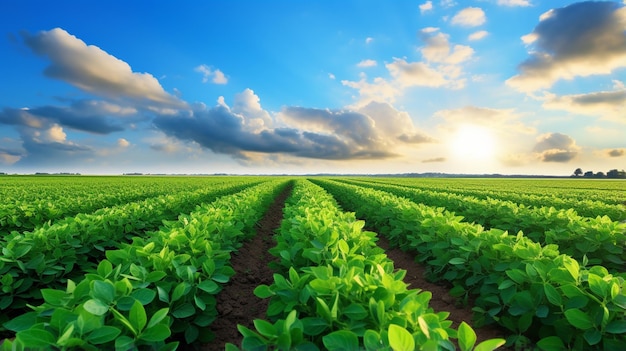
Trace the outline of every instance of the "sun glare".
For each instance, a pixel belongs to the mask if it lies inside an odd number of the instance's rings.
[[[487,128],[469,125],[461,127],[453,137],[450,145],[454,156],[468,160],[477,160],[486,161],[493,158],[495,150],[495,144],[493,135]]]

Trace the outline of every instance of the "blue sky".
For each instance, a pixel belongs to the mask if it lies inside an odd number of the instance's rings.
[[[552,0],[312,1],[105,1],[9,1],[0,2],[0,171],[9,173],[78,172],[87,174],[152,173],[236,173],[240,174],[311,173],[394,173],[419,172],[531,174],[568,175],[578,168],[595,172],[626,168],[626,1],[577,2]]]

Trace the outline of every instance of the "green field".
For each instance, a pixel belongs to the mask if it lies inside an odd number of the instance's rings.
[[[626,345],[626,182],[620,180],[555,179],[210,176],[205,177],[161,176],[0,176],[0,284],[0,330],[3,350],[49,349],[128,350],[220,349],[387,350],[491,350],[504,344],[507,349],[570,350],[617,350]],[[235,338],[217,346],[216,328],[226,317],[219,306],[220,294],[241,272],[230,261],[261,229],[259,223],[274,211],[278,221],[266,240],[272,259],[258,257],[258,265],[270,265],[269,283],[257,283],[250,298],[269,301],[265,316],[250,316],[248,326],[240,325]],[[446,311],[429,308],[430,292],[404,283],[405,273],[376,243],[381,235],[392,246],[411,253],[429,281],[446,286],[459,305],[474,312],[473,319],[453,324]],[[480,338],[482,328],[499,328],[504,340]]]

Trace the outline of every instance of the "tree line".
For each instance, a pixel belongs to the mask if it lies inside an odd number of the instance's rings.
[[[583,172],[582,168],[577,168],[574,172],[572,176],[575,177],[596,178],[601,178],[622,179],[626,179],[626,171],[622,170],[613,169],[605,173],[601,171],[594,173],[593,171],[589,171]]]

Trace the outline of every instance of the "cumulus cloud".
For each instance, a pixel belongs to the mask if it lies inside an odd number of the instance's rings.
[[[49,77],[65,81],[87,92],[109,98],[135,101],[160,106],[181,106],[185,104],[174,96],[166,92],[155,77],[147,73],[133,72],[129,64],[111,55],[94,45],[89,45],[61,28],[56,28],[49,31],[42,31],[33,35],[26,33],[22,34],[25,43],[32,51],[38,55],[47,57],[50,61],[50,65],[44,70],[44,74]]]
[[[473,56],[474,51],[471,47],[463,45],[456,45],[452,48],[451,46],[448,35],[440,32],[435,28],[428,27],[419,32],[421,39],[425,42],[425,46],[420,49],[422,56],[428,61],[438,63],[443,63],[455,65],[469,60]]]
[[[575,158],[579,154],[580,148],[571,137],[560,133],[547,133],[539,136],[533,150],[542,162],[568,162]]]
[[[366,45],[367,44],[371,44],[374,40],[375,39],[371,37],[367,37],[365,40]]]
[[[25,156],[24,152],[20,150],[10,148],[0,147],[0,164],[11,165],[17,162],[24,156]],[[4,139],[3,142],[4,144]]]
[[[484,12],[481,8],[473,7],[468,7],[458,12],[452,19],[450,24],[466,27],[473,27],[483,25],[486,21],[486,16]]]
[[[506,81],[508,85],[522,92],[530,92],[551,87],[557,81],[563,79],[570,80],[574,78],[602,74],[610,74],[617,69],[626,67],[626,35],[624,31],[626,27],[626,7],[616,2],[588,2],[575,3],[562,8],[553,9],[541,15],[539,23],[532,32],[521,39],[530,47],[530,57],[518,66],[519,74]]]
[[[215,84],[227,84],[228,80],[222,71],[218,69],[213,70],[212,68],[204,64],[196,67],[195,71],[200,73],[203,75],[202,82],[206,83],[210,81]]]
[[[422,62],[408,62],[403,59],[395,58],[393,62],[386,65],[392,77],[403,87],[417,86],[438,87],[448,84],[448,82],[444,75],[426,64]]]
[[[531,6],[531,4],[529,0],[497,0],[497,4],[501,6],[518,7],[524,7]]]
[[[420,5],[419,4],[420,13],[424,13],[427,12],[432,11],[433,7],[432,1],[426,1],[426,2]]]
[[[597,116],[603,119],[621,123],[626,123],[626,89],[622,87],[617,89],[619,90],[594,92],[593,93],[558,96],[554,94],[547,94],[544,102],[543,107],[547,109],[554,109],[567,111],[576,114],[583,114],[593,116]]]
[[[473,41],[481,40],[481,39],[485,38],[489,34],[487,31],[483,30],[472,33],[468,36],[468,40]]]
[[[213,109],[198,105],[194,107],[191,114],[181,114],[174,116],[158,116],[154,121],[155,126],[169,137],[188,142],[193,142],[216,153],[227,154],[242,160],[248,159],[251,153],[279,154],[283,155],[317,159],[340,160],[363,159],[382,159],[397,156],[394,147],[403,143],[426,142],[430,140],[426,135],[415,129],[408,114],[396,110],[388,104],[380,103],[371,103],[359,110],[336,110],[295,107],[285,107],[277,116],[284,126],[274,128],[268,123],[257,129],[248,129],[246,125],[263,111],[256,97],[251,90],[247,90],[239,96],[240,101],[230,108],[221,100]],[[250,106],[259,107],[252,110]]]
[[[401,89],[398,85],[383,78],[379,77],[374,78],[372,83],[368,82],[366,74],[362,74],[359,81],[341,80],[342,85],[358,90],[360,99],[357,105],[364,105],[372,101],[379,101],[394,102],[397,96],[401,93]]]
[[[377,66],[377,62],[374,60],[368,59],[360,61],[357,65],[357,67],[365,68],[368,67],[373,67]]]

